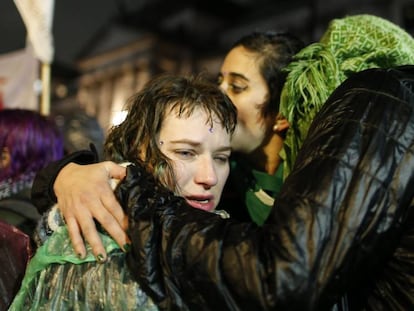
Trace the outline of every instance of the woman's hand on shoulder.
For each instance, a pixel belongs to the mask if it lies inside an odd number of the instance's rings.
[[[102,262],[106,260],[107,255],[95,225],[95,219],[108,232],[125,252],[130,242],[126,234],[127,224],[127,218],[117,200],[111,187],[109,182],[111,178],[118,179],[124,179],[126,172],[126,168],[110,161],[105,161],[100,163],[85,165],[79,165],[74,163],[70,163],[63,168],[59,173],[54,184],[54,191],[58,200],[58,205],[66,222],[74,250],[79,257],[83,258],[86,254],[85,244],[84,240],[89,243],[97,260]]]

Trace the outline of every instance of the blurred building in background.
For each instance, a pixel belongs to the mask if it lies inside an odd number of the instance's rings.
[[[352,14],[368,13],[386,18],[414,35],[414,0],[212,0],[208,1],[194,0],[59,0],[55,2],[53,24],[55,54],[52,69],[51,108],[53,113],[58,114],[62,111],[82,111],[98,120],[104,130],[122,120],[125,101],[154,75],[162,72],[191,73],[205,71],[214,79],[225,53],[232,43],[241,36],[254,30],[264,30],[289,31],[299,36],[307,43],[317,41],[326,28],[330,20]],[[25,29],[13,1],[1,1],[0,6],[0,31],[3,35],[0,41],[0,55],[24,48],[26,36]]]

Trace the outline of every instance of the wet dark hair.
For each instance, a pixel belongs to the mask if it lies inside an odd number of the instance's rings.
[[[196,76],[179,76],[168,74],[162,74],[149,81],[142,90],[129,99],[127,106],[128,114],[125,120],[120,125],[113,127],[107,137],[105,144],[105,153],[108,158],[114,161],[121,162],[127,161],[132,162],[139,160],[144,162],[150,171],[154,173],[156,177],[172,190],[175,184],[172,167],[167,157],[160,151],[157,138],[166,115],[176,110],[178,116],[189,117],[195,110],[200,108],[206,112],[208,118],[207,122],[213,125],[213,118],[219,121],[231,136],[234,132],[237,120],[237,113],[236,108],[231,101],[216,85],[200,74]]]
[[[281,92],[286,79],[287,73],[283,70],[292,60],[294,55],[298,53],[305,45],[303,41],[292,34],[285,32],[280,32],[269,31],[265,32],[254,32],[244,36],[234,43],[232,48],[242,46],[250,52],[256,53],[259,64],[259,69],[269,88],[269,95],[268,104],[264,105],[262,112],[263,116],[276,115],[279,110]]]

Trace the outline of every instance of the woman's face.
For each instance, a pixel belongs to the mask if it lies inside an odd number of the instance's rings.
[[[269,90],[265,80],[260,73],[256,58],[256,54],[248,51],[243,46],[239,46],[232,49],[226,56],[222,65],[219,77],[219,86],[231,99],[237,108],[238,112],[238,121],[237,126],[232,138],[232,147],[234,151],[249,153],[253,151],[263,143],[267,132],[267,128],[272,125],[267,124],[261,113],[269,94]]]
[[[212,127],[207,121],[207,115],[202,109],[196,109],[190,117],[178,117],[175,111],[170,112],[163,122],[158,141],[161,151],[172,160],[175,174],[177,181],[177,188],[178,194],[184,197],[190,206],[207,211],[213,211],[216,207],[220,199],[224,185],[229,173],[229,159],[231,151],[230,141],[231,137],[222,126],[219,122],[214,122]]]

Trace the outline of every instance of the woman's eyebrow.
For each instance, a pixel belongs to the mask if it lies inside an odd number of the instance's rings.
[[[246,81],[250,81],[249,80],[245,75],[235,72],[229,72],[229,75],[234,78],[238,78],[242,79]]]
[[[227,146],[223,146],[216,149],[215,151],[221,152],[225,152],[230,151],[231,153],[232,149],[230,145]]]
[[[227,74],[233,78],[239,78],[246,81],[250,81],[249,80],[245,75],[235,72],[230,72]],[[218,77],[223,77],[224,75],[224,74],[220,72],[218,75]]]
[[[173,140],[169,142],[172,144],[186,144],[190,145],[194,147],[198,147],[198,146],[202,145],[202,142],[195,141],[190,139],[179,139],[177,140]],[[231,145],[223,145],[225,146],[220,146],[220,147],[215,150],[221,152],[226,151],[230,151],[232,150]]]
[[[178,139],[176,140],[171,140],[170,143],[176,144],[180,143],[184,144],[188,144],[194,146],[198,146],[202,144],[202,142],[197,141],[189,139]]]

